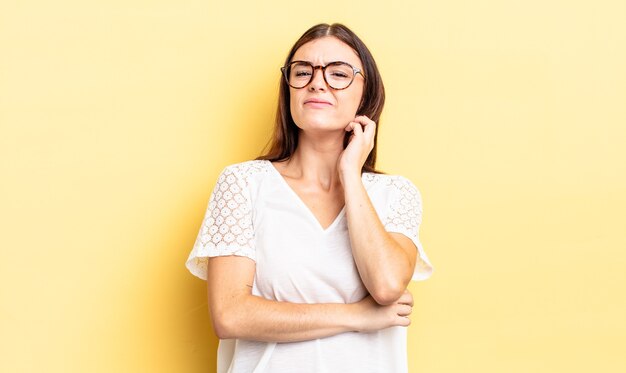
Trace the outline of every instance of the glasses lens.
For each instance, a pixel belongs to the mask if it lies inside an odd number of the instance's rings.
[[[330,87],[337,89],[343,89],[349,86],[354,78],[354,72],[353,67],[345,63],[334,63],[326,66],[325,76],[326,80]]]
[[[294,62],[289,66],[288,77],[288,83],[292,86],[296,88],[301,88],[307,85],[311,79],[313,72],[313,67],[309,64],[298,62]]]

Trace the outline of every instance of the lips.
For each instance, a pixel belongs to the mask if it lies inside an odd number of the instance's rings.
[[[328,101],[320,99],[309,99],[305,101],[304,104],[311,104],[322,105],[324,104],[329,105],[333,105]]]

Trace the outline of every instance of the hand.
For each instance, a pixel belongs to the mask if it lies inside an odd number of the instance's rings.
[[[338,160],[338,169],[341,179],[344,176],[358,176],[360,178],[362,168],[366,160],[374,146],[374,140],[376,132],[376,123],[365,116],[358,116],[345,127],[346,132],[352,132],[347,146],[341,154]]]
[[[408,316],[412,313],[413,299],[412,295],[407,289],[403,294],[397,301],[390,305],[384,306],[379,305],[370,295],[366,296],[363,300],[353,304],[356,308],[355,319],[355,329],[360,332],[368,332],[375,331],[395,326],[401,326],[408,327],[411,322]]]

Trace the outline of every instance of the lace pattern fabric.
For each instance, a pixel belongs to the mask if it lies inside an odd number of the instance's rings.
[[[406,179],[397,177],[390,181],[394,184],[397,193],[393,202],[390,204],[388,213],[383,222],[383,224],[387,230],[401,231],[413,238],[418,238],[419,228],[422,218],[422,208],[421,195],[418,189],[410,182]]]
[[[193,249],[188,259],[187,266],[193,274],[206,280],[208,257],[229,255],[244,256],[256,261],[255,253],[254,232],[252,221],[252,208],[249,194],[247,189],[248,185],[248,178],[255,173],[266,170],[261,165],[255,162],[247,162],[224,168],[218,179],[210,199],[209,204]]]
[[[424,250],[421,242],[419,238],[419,228],[422,221],[422,198],[419,189],[409,180],[401,176],[395,176],[376,174],[367,174],[365,180],[372,183],[382,183],[386,186],[392,188],[393,194],[388,206],[386,215],[382,219],[382,223],[387,231],[401,233],[405,235],[411,239],[417,248],[419,253],[412,279],[418,281],[428,279],[432,274],[433,268]]]

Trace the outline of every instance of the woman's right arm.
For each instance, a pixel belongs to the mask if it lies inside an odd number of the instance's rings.
[[[208,299],[214,330],[220,339],[228,339],[235,338],[248,340],[272,342],[292,342],[316,339],[352,331],[364,332],[378,330],[394,326],[408,326],[410,322],[409,317],[413,303],[411,294],[406,290],[403,296],[391,305],[384,306],[378,305],[369,295],[359,302],[350,304],[339,303],[309,304],[272,301],[252,294],[252,287],[255,271],[255,262],[249,258],[237,256],[219,256],[208,259],[208,276],[207,281]]]

